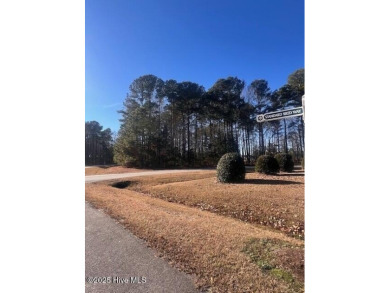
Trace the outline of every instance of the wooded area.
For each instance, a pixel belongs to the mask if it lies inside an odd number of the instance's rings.
[[[94,121],[90,121],[85,123],[85,165],[98,165],[113,164],[113,134],[110,128],[103,130],[103,126],[101,126],[98,122]]]
[[[272,92],[265,79],[253,80],[246,88],[245,81],[232,77],[217,80],[207,92],[203,86],[189,81],[181,82],[174,80],[165,81],[153,75],[144,75],[131,82],[130,90],[124,102],[124,109],[119,111],[122,115],[120,130],[114,145],[114,161],[118,164],[135,167],[169,167],[192,166],[215,166],[221,156],[228,152],[239,152],[247,164],[253,164],[258,156],[267,153],[289,152],[297,162],[304,156],[304,126],[302,117],[297,117],[258,124],[255,119],[257,114],[301,106],[304,92],[304,69],[299,69],[289,76],[285,85]]]
[[[239,152],[247,164],[253,164],[259,155],[271,153],[290,153],[296,162],[300,161],[304,154],[304,125],[302,117],[297,117],[261,123],[256,122],[256,115],[269,112],[302,106],[302,95],[304,95],[304,69],[299,69],[288,76],[287,83],[278,89],[271,91],[266,80],[258,78],[245,87],[245,81],[232,77],[217,80],[207,92],[203,86],[189,81],[181,82],[174,80],[165,81],[153,75],[144,75],[131,82],[121,115],[121,125],[115,142],[110,129],[103,130],[97,121],[86,122],[86,164],[108,164],[113,162],[130,167],[151,167],[155,168],[215,166],[222,155],[228,152]]]

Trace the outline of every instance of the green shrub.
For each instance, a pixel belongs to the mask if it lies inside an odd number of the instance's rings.
[[[126,157],[123,164],[121,165],[128,168],[135,167],[136,165],[137,160],[134,158],[129,156],[127,157]]]
[[[279,172],[280,168],[278,162],[273,156],[267,155],[262,155],[256,160],[255,169],[256,172],[268,174],[275,174]]]
[[[279,162],[278,163],[280,167],[280,162],[282,154],[283,153],[278,153],[274,155],[275,159]]]
[[[217,165],[217,180],[222,183],[237,182],[241,182],[245,180],[245,166],[243,160],[238,153],[225,153],[220,159]]]
[[[275,159],[277,160],[280,167],[280,170],[286,172],[292,172],[294,168],[294,163],[293,158],[290,154],[284,153],[279,153],[275,155]]]

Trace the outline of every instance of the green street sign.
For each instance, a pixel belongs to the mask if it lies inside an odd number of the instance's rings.
[[[281,119],[294,117],[298,116],[302,116],[304,112],[302,107],[299,107],[291,109],[274,112],[267,113],[259,115],[258,116],[257,114],[256,121],[260,123],[275,120],[279,120]]]

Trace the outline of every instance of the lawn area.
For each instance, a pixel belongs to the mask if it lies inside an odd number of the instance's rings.
[[[304,241],[298,238],[304,236],[304,178],[302,173],[282,174],[275,176],[267,176],[249,172],[245,183],[237,184],[223,184],[216,182],[215,171],[202,171],[182,174],[160,175],[86,184],[86,200],[96,207],[101,208],[128,228],[137,236],[144,239],[164,257],[185,272],[196,275],[199,288],[212,290],[209,292],[303,292],[304,282]]]
[[[265,226],[282,231],[288,235],[302,239],[304,238],[304,175],[300,172],[288,173],[272,176],[255,173],[247,173],[245,183],[239,184],[223,184],[216,181],[215,171],[205,171],[198,173],[178,174],[131,178],[128,189],[143,193],[171,202],[178,203],[242,220],[249,223]]]

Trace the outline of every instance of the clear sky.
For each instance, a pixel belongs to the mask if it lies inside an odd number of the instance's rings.
[[[105,128],[117,131],[120,125],[117,110],[121,109],[130,84],[135,79],[144,74],[153,74],[165,80],[192,81],[204,86],[206,90],[212,86],[217,79],[235,75],[249,84],[256,79],[266,79],[273,91],[287,82],[288,75],[300,68],[304,68],[304,0],[242,0],[238,1],[224,0],[110,0],[85,0],[85,117],[86,121],[96,120]]]

